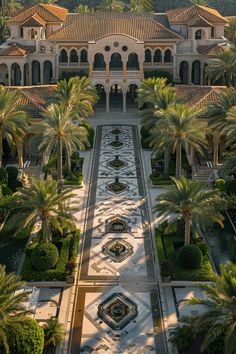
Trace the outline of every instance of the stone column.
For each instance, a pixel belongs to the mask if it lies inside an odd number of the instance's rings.
[[[106,73],[106,79],[109,79],[110,75],[110,68],[109,61],[106,61],[105,63],[106,65],[106,69],[105,67],[106,71],[105,69]]]
[[[127,62],[123,62],[123,80],[126,80],[127,68]]]
[[[142,80],[144,77],[144,63],[142,62],[140,62],[139,66],[140,64],[140,76]]]
[[[201,62],[201,67],[199,68],[201,68],[200,83],[202,86],[204,83],[204,64],[203,66]]]
[[[89,78],[92,78],[93,74],[93,63],[89,63]]]
[[[126,113],[127,112],[126,101],[126,91],[124,91],[122,92],[123,98],[123,113]]]
[[[110,103],[109,105],[110,101],[109,103],[110,97],[110,96],[109,92],[106,92],[106,112],[109,113],[110,111]]]
[[[29,66],[29,85],[32,85],[32,64],[30,61]]]
[[[188,84],[190,85],[192,82],[192,63],[189,63],[188,74]]]
[[[218,163],[219,149],[220,137],[220,133],[217,129],[217,131],[214,131],[213,136],[213,165],[214,169],[217,169],[218,167]]]
[[[24,65],[20,65],[21,77],[20,81],[20,85],[23,86],[24,84]]]
[[[8,65],[8,86],[11,86],[11,75],[12,77],[11,73],[12,75],[11,69],[11,65]]]

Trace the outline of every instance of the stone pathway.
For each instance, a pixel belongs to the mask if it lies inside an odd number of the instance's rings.
[[[97,127],[91,178],[81,260],[81,266],[74,309],[73,328],[70,350],[71,354],[86,353],[130,353],[134,354],[149,353],[166,353],[159,300],[159,290],[154,271],[154,260],[150,232],[150,224],[138,137],[137,127],[129,125],[106,125]]]

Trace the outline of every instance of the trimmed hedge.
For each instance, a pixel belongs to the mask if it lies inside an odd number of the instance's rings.
[[[58,261],[54,269],[50,269],[46,271],[38,271],[33,269],[31,262],[31,254],[32,250],[28,250],[28,254],[26,256],[25,260],[21,274],[22,278],[27,281],[50,281],[54,280],[59,281],[66,281],[67,272],[66,271],[67,263],[72,260],[72,255],[75,255],[75,250],[77,250],[79,241],[80,231],[76,229],[76,231],[54,242],[58,249],[60,249]]]
[[[178,261],[179,265],[185,269],[197,269],[200,267],[202,260],[203,256],[201,250],[197,246],[193,245],[185,245],[179,250],[178,255]]]
[[[6,333],[8,341],[9,348],[10,354],[42,354],[44,346],[44,333],[43,329],[36,320],[27,317],[15,322],[13,326],[9,324],[6,325]],[[0,341],[0,354],[5,354],[5,351]]]
[[[8,175],[7,171],[3,168],[0,168],[0,185],[7,185],[8,183]]]
[[[31,256],[31,260],[32,264],[36,270],[44,271],[53,268],[56,264],[58,260],[59,256],[59,253],[57,248],[54,244],[49,242],[45,242],[38,245],[32,250]]]

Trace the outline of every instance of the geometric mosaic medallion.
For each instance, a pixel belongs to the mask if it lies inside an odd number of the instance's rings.
[[[119,177],[117,175],[115,178],[115,181],[105,186],[107,190],[108,190],[116,194],[122,193],[124,191],[129,189],[128,185],[124,183],[119,181]]]
[[[121,262],[133,254],[133,246],[125,240],[116,238],[117,239],[113,239],[108,242],[102,247],[102,251],[104,255],[108,256],[112,261],[117,262]]]
[[[127,325],[137,317],[138,313],[137,305],[131,300],[122,293],[115,293],[110,296],[98,306],[98,310],[97,314],[99,318],[107,324],[111,329],[116,330],[120,330],[127,326]]]

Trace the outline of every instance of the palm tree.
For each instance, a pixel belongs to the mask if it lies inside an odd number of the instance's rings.
[[[144,12],[152,12],[153,10],[153,1],[151,0],[130,0],[130,2],[127,6],[128,11],[133,13],[137,13],[138,14]]]
[[[220,176],[225,177],[227,177],[233,175],[236,177],[236,153],[234,150],[233,152],[226,154],[223,164],[219,170],[219,172]]]
[[[10,17],[14,15],[18,11],[23,8],[22,7],[20,0],[5,0],[2,7],[3,11],[2,15]]]
[[[223,130],[223,135],[225,132],[226,136],[226,147],[229,147],[231,151],[232,150],[236,148],[235,142],[236,144],[236,106],[234,106],[228,111],[226,119],[226,125],[224,129]]]
[[[212,220],[219,223],[222,227],[223,216],[216,209],[220,204],[219,191],[215,190],[210,190],[204,191],[203,184],[198,181],[189,182],[183,175],[180,179],[172,178],[174,185],[172,185],[171,189],[160,195],[156,199],[157,203],[153,209],[162,217],[162,222],[167,221],[171,216],[171,220],[175,220],[182,219],[185,224],[185,245],[190,245],[191,236],[191,228],[196,227],[196,224],[201,223],[207,220]]]
[[[78,77],[74,77],[69,79],[69,81],[65,80],[59,81],[56,92],[52,99],[52,102],[63,104],[68,108],[74,110],[75,115],[78,119],[81,118],[88,118],[93,112],[93,106],[96,102],[98,98],[97,92],[96,88],[92,85],[90,80],[85,77],[80,78]]]
[[[200,283],[198,286],[205,294],[204,298],[194,297],[187,302],[191,305],[202,305],[206,308],[204,312],[192,318],[193,327],[196,333],[204,333],[204,339],[201,350],[206,350],[213,342],[219,338],[222,338],[224,343],[224,354],[236,354],[236,315],[235,317],[236,310],[236,265],[230,262],[224,266],[221,264],[221,274],[215,276],[215,283],[207,284]]]
[[[40,179],[39,180],[33,179],[30,188],[19,188],[18,201],[14,207],[14,215],[7,220],[11,223],[13,218],[23,225],[22,227],[25,228],[29,226],[33,226],[37,221],[41,221],[41,232],[38,234],[40,241],[45,242],[51,241],[52,234],[51,233],[51,226],[61,231],[61,225],[65,224],[69,225],[72,221],[71,211],[75,210],[73,203],[69,205],[66,203],[75,195],[66,189],[58,193],[58,183],[49,176],[46,180]]]
[[[155,127],[152,129],[150,139],[149,138],[150,144],[154,151],[164,151],[167,149],[172,149],[176,154],[176,177],[179,178],[182,173],[182,150],[183,148],[188,156],[192,148],[193,149],[202,154],[202,148],[206,146],[205,140],[206,128],[204,124],[197,119],[197,113],[196,108],[191,108],[183,104],[174,104],[169,106],[166,110],[160,110],[160,117],[156,122]]]
[[[0,16],[0,44],[2,43],[9,37],[10,33],[9,28],[7,26],[7,21],[6,17],[2,16]]]
[[[227,49],[222,51],[213,62],[208,65],[206,69],[206,73],[209,80],[213,80],[213,82],[220,80],[222,81],[223,85],[227,85],[229,87],[233,87],[236,82],[236,52],[230,49]]]
[[[158,106],[159,101],[160,97],[160,93],[164,90],[168,89],[173,90],[171,86],[167,84],[167,79],[165,78],[148,78],[144,80],[143,80],[141,84],[139,89],[137,90],[138,94],[138,104],[139,108],[142,108],[145,104],[149,107],[153,107]]]
[[[2,167],[3,147],[3,140],[6,139],[9,145],[17,145],[17,142],[22,142],[24,136],[28,127],[28,123],[27,116],[26,112],[19,108],[21,103],[21,97],[15,92],[8,91],[2,86],[0,86],[0,167]]]
[[[77,13],[88,13],[95,12],[93,11],[95,10],[87,5],[80,4],[78,5],[74,8],[74,12]]]
[[[187,5],[199,5],[207,7],[210,7],[210,2],[207,0],[188,0],[190,1],[186,1]]]
[[[46,321],[46,326],[45,324],[43,328],[44,332],[44,344],[45,348],[56,347],[56,345],[62,341],[65,335],[65,331],[63,325],[60,323],[59,322],[58,318],[54,318],[52,317]]]
[[[118,12],[120,13],[124,11],[125,7],[125,3],[119,0],[102,0],[99,6],[98,5],[98,10],[102,11],[113,12]]]
[[[0,265],[0,319],[1,317],[0,326],[0,340],[5,350],[5,354],[10,354],[7,335],[6,334],[6,329],[9,324],[14,327],[14,323],[21,321],[24,321],[25,316],[30,313],[24,306],[24,303],[28,300],[29,292],[25,291],[18,291],[26,284],[21,281],[19,276],[17,276],[13,273],[6,273],[5,266]]]
[[[230,42],[235,46],[236,46],[236,22],[235,20],[231,20],[233,21],[230,21],[228,26],[224,29],[226,30],[225,35],[226,37],[229,41]]]
[[[74,124],[72,122],[74,115],[74,110],[67,108],[62,104],[51,104],[44,115],[43,129],[42,133],[37,136],[32,141],[41,141],[38,148],[40,152],[44,152],[48,156],[52,153],[57,155],[57,177],[58,181],[63,181],[63,165],[62,161],[63,155],[63,150],[65,151],[68,168],[69,174],[71,170],[71,165],[70,160],[72,152],[79,150],[83,150],[89,145],[88,138],[88,132],[86,128],[80,125]]]

